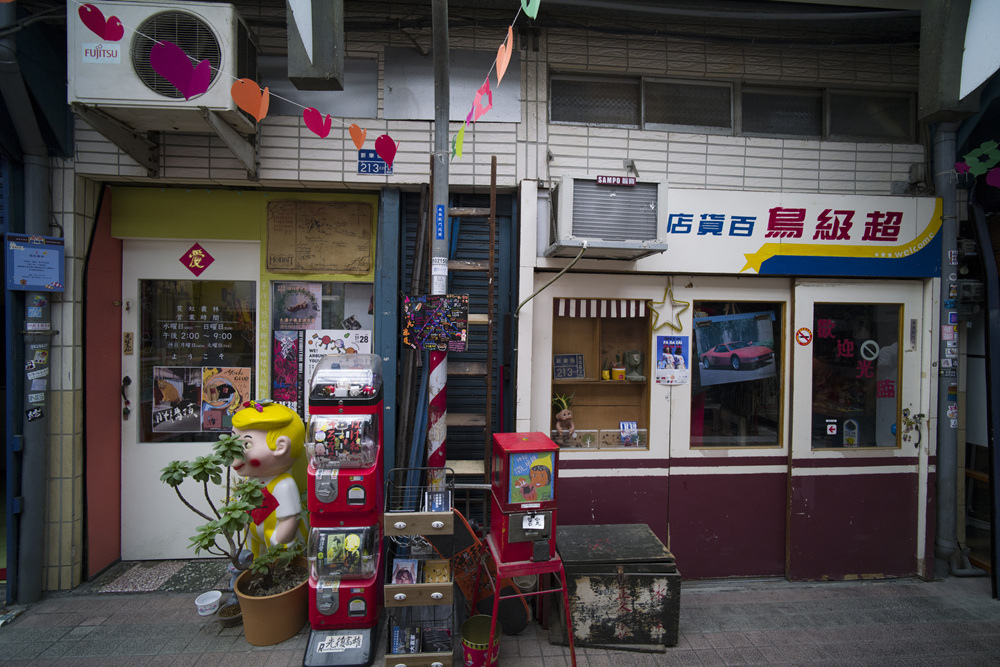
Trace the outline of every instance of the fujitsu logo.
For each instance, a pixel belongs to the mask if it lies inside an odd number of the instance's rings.
[[[96,44],[82,44],[82,61],[88,63],[120,63],[120,46],[117,44],[110,44],[98,43]]]

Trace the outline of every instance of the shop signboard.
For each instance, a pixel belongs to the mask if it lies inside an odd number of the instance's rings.
[[[668,198],[667,235],[668,251],[646,261],[652,264],[663,262],[676,272],[776,275],[834,275],[896,277],[931,277],[940,275],[941,263],[940,237],[941,203],[936,198],[680,189],[670,188]]]

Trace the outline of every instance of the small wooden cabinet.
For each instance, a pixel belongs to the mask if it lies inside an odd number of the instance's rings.
[[[555,408],[551,412],[551,437],[559,446],[598,449],[648,449],[649,403],[653,369],[650,356],[649,316],[627,318],[554,316],[553,321],[553,355],[583,355],[583,378],[552,377],[552,395],[571,397],[570,406],[577,435],[573,438],[560,437],[556,431]],[[604,369],[611,377],[616,364],[628,369],[627,379],[619,380],[601,377]],[[633,437],[623,436],[621,422],[635,422],[638,431]],[[625,362],[625,356],[631,352],[637,352],[642,356],[639,364]]]

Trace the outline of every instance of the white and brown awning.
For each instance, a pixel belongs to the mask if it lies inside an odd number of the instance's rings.
[[[582,317],[629,318],[635,318],[646,317],[648,310],[647,301],[634,299],[596,299],[554,298],[553,303],[555,316]]]

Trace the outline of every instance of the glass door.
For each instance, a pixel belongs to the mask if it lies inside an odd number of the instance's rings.
[[[848,578],[910,575],[918,572],[919,527],[922,523],[919,498],[924,490],[920,466],[920,445],[927,429],[915,416],[925,414],[929,383],[921,373],[922,361],[923,284],[918,283],[878,281],[858,282],[800,282],[795,286],[793,326],[793,408],[789,498],[788,577],[793,579]]]

